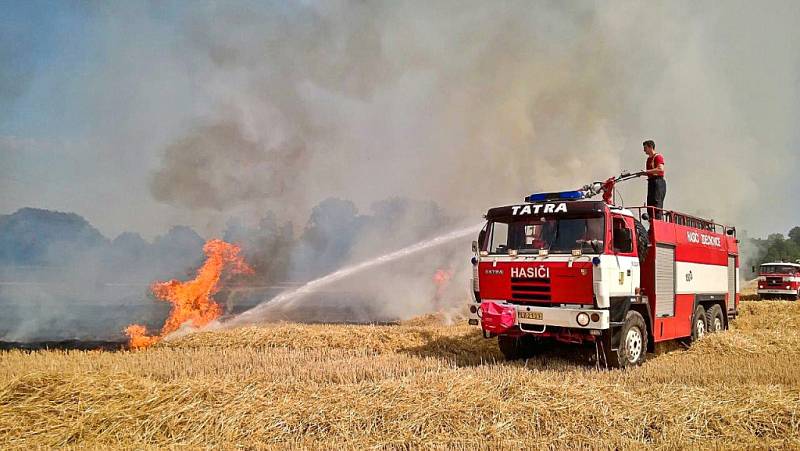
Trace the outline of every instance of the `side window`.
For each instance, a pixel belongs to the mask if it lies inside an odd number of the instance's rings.
[[[629,253],[633,253],[633,234],[631,228],[622,217],[613,217],[612,230],[613,249],[615,252],[628,254]]]
[[[491,237],[489,251],[491,253],[508,253],[508,232],[509,226],[505,223],[494,222],[492,226],[491,233]]]

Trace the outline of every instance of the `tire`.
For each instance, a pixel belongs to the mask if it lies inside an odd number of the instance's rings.
[[[702,338],[706,333],[708,328],[707,327],[706,316],[704,307],[702,305],[698,305],[695,310],[692,319],[691,330],[691,334],[689,342],[690,344],[695,342]]]
[[[607,365],[614,368],[623,368],[641,365],[645,361],[648,344],[648,338],[647,327],[644,318],[636,311],[630,310],[626,315],[624,323],[620,331],[620,337],[618,349],[612,350],[611,336],[610,331],[605,336],[603,343],[603,352]]]
[[[708,333],[714,333],[723,331],[725,328],[725,318],[723,312],[721,308],[718,304],[714,304],[707,310],[705,314],[707,330]]]
[[[529,335],[524,335],[516,337],[505,335],[500,335],[498,338],[498,345],[501,352],[504,356],[506,360],[510,361],[522,359],[526,359],[535,355],[538,348],[538,341]]]

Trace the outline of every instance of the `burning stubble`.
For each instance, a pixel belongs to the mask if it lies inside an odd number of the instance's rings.
[[[239,247],[217,239],[211,239],[204,245],[203,250],[206,255],[206,259],[193,280],[185,282],[174,280],[154,283],[151,288],[157,298],[172,304],[170,313],[158,335],[147,335],[145,326],[133,324],[127,327],[125,331],[129,338],[129,347],[134,348],[143,348],[151,345],[185,325],[194,328],[200,328],[217,319],[222,313],[222,307],[212,299],[219,289],[223,271],[229,274],[252,274],[252,270],[243,259]]]

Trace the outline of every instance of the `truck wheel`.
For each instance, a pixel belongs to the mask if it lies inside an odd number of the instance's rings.
[[[707,332],[710,333],[720,332],[724,330],[725,325],[724,318],[722,310],[718,304],[714,304],[707,310],[705,315],[707,328]]]
[[[702,305],[698,305],[695,310],[692,320],[691,331],[690,344],[695,342],[705,336],[707,329],[705,310]]]
[[[620,342],[617,350],[613,350],[610,338],[611,337],[610,330],[605,336],[606,338],[603,343],[603,348],[605,359],[608,365],[615,368],[622,368],[636,366],[641,364],[645,361],[648,343],[647,327],[643,317],[637,311],[629,310],[626,316],[624,323],[620,332]]]
[[[536,352],[538,343],[534,338],[528,335],[524,335],[516,337],[505,335],[500,335],[498,338],[498,342],[499,348],[505,359],[510,361],[532,357]]]

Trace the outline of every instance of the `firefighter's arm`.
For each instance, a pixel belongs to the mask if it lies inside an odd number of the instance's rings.
[[[647,175],[662,175],[664,172],[664,164],[663,163],[659,164],[655,167],[656,168],[646,170],[643,172]]]

